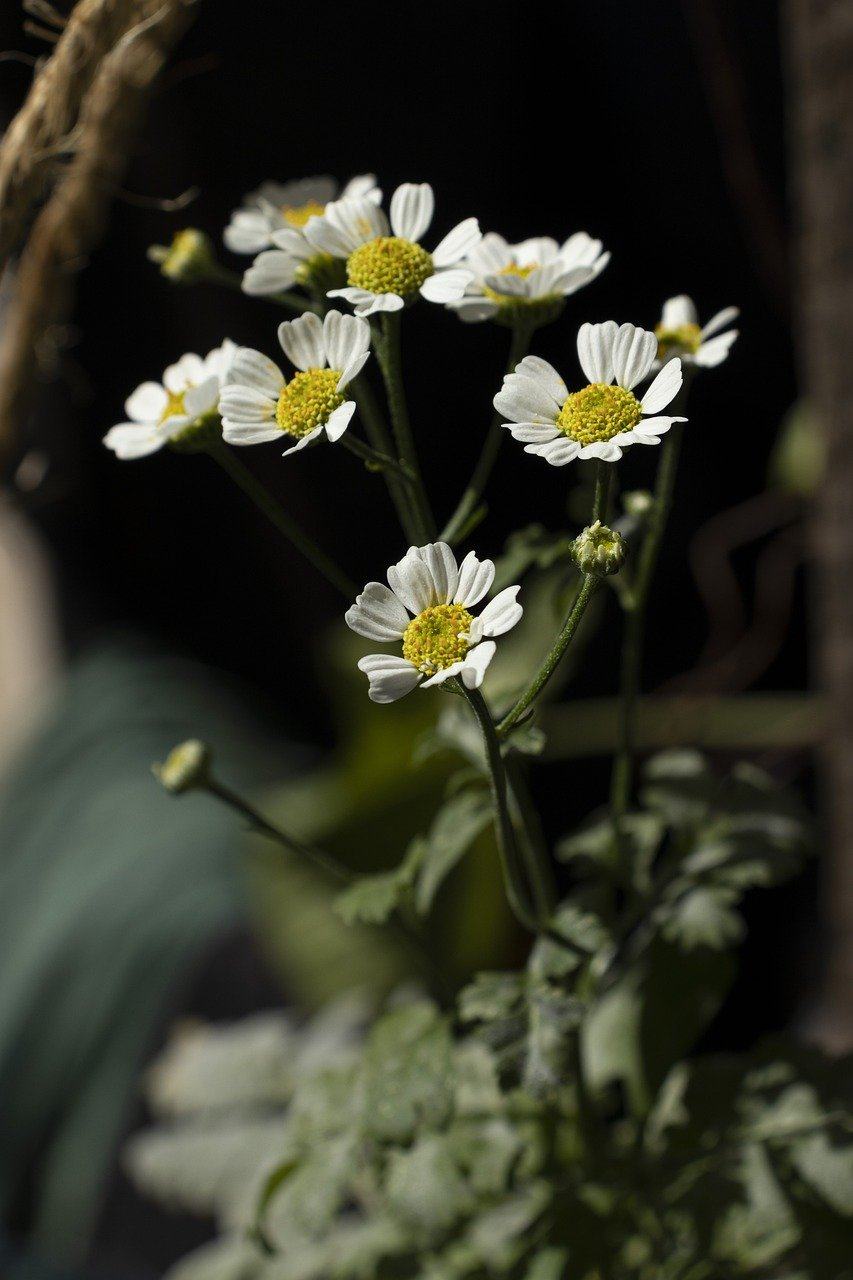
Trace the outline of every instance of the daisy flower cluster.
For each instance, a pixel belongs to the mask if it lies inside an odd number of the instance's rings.
[[[285,457],[322,442],[340,442],[385,477],[410,548],[387,572],[387,583],[369,582],[345,614],[349,627],[364,638],[394,646],[394,652],[367,655],[359,663],[374,702],[392,702],[414,689],[444,685],[456,692],[478,691],[496,650],[495,640],[520,622],[519,586],[506,587],[484,606],[495,577],[495,564],[470,552],[458,563],[452,544],[477,516],[466,495],[441,536],[431,517],[406,408],[399,354],[400,314],[420,301],[443,307],[467,324],[491,322],[513,330],[513,362],[493,400],[496,417],[484,440],[473,493],[480,499],[503,429],[529,453],[557,468],[578,461],[609,469],[633,445],[657,446],[685,416],[679,411],[686,374],[722,363],[736,338],[736,308],[725,308],[701,326],[693,301],[684,294],[668,299],[654,328],[610,320],[581,323],[575,337],[579,376],[527,351],[538,329],[560,318],[568,300],[595,282],[612,258],[600,240],[581,230],[560,240],[541,234],[514,243],[468,216],[440,236],[431,233],[437,201],[429,183],[403,183],[393,190],[386,208],[374,174],[360,174],[342,185],[328,176],[265,183],[246,196],[223,232],[226,249],[253,259],[237,282],[246,294],[268,296],[293,313],[276,328],[285,364],[261,350],[227,341],[203,357],[190,353],[168,367],[159,382],[145,382],[126,400],[126,419],[108,431],[104,443],[122,459],[140,458],[165,446],[212,453],[250,494],[258,487],[233,458],[229,448],[280,442]],[[599,474],[592,524],[573,541],[575,563],[590,581],[619,573],[630,554],[626,542],[606,525],[608,484]],[[168,279],[221,280],[227,276],[205,234],[189,229],[177,234],[172,249],[151,253]],[[285,516],[274,520],[322,570],[330,560]],[[370,387],[370,354],[384,383],[387,414]],[[350,429],[358,410],[367,438]],[[325,571],[339,587],[346,575]],[[258,502],[268,513],[272,499],[266,494]]]

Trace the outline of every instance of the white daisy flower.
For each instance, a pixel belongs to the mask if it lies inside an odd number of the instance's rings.
[[[725,360],[731,347],[738,336],[738,331],[733,329],[720,333],[724,328],[737,318],[739,311],[737,307],[727,307],[719,312],[703,327],[699,326],[696,307],[688,295],[679,295],[668,300],[664,305],[660,322],[655,329],[658,345],[656,368],[674,356],[680,357],[684,363],[705,367],[713,367]]]
[[[232,445],[251,445],[280,439],[283,433],[296,441],[283,456],[301,449],[324,434],[331,441],[337,441],[346,430],[356,406],[343,392],[369,358],[370,329],[366,322],[331,310],[322,322],[313,311],[279,325],[278,338],[284,352],[298,372],[288,382],[277,364],[258,351],[240,347],[232,361],[228,384],[223,388],[220,401],[224,439]]]
[[[602,252],[602,242],[591,238],[586,232],[577,232],[561,245],[551,237],[535,237],[513,245],[496,233],[487,233],[465,259],[464,265],[472,270],[474,277],[461,300],[448,303],[448,307],[456,311],[463,321],[477,322],[496,318],[508,323],[541,318],[541,323],[556,317],[561,308],[562,299],[574,293],[597,277],[610,262],[610,252]]]
[[[388,585],[370,581],[345,615],[348,626],[360,635],[382,642],[402,641],[402,657],[390,654],[373,654],[360,659],[358,666],[369,678],[369,698],[378,703],[390,703],[404,696],[418,685],[428,689],[458,675],[468,689],[479,688],[497,647],[491,638],[506,633],[516,625],[524,612],[516,600],[519,586],[505,588],[475,617],[471,611],[489,593],[495,574],[493,561],[481,560],[471,551],[459,566],[448,544],[441,542],[410,548],[402,559],[387,570]]]
[[[328,297],[343,297],[353,305],[357,316],[367,316],[376,312],[398,310],[419,294],[432,302],[445,303],[460,299],[473,278],[471,271],[457,266],[482,238],[476,218],[466,219],[448,233],[430,254],[419,242],[433,221],[434,197],[430,184],[402,184],[394,193],[390,206],[390,223],[381,209],[368,201],[343,199],[328,205],[322,217],[312,218],[305,227],[306,238],[318,249],[346,262],[347,287],[329,290]]]
[[[339,198],[364,198],[379,202],[383,193],[376,187],[375,174],[354,176],[341,190],[334,177],[318,176],[282,183],[267,181],[245,196],[242,207],[233,212],[224,233],[224,243],[235,253],[256,254],[271,247],[273,232],[289,229],[301,230],[311,217],[322,213],[327,204]]]
[[[577,347],[581,368],[589,380],[588,386],[570,394],[560,375],[546,360],[528,355],[505,380],[494,402],[495,408],[510,421],[504,424],[514,437],[525,444],[525,452],[537,454],[554,466],[564,465],[576,458],[618,461],[624,448],[633,444],[657,445],[674,422],[684,422],[686,418],[658,415],[673,399],[682,385],[681,361],[669,360],[639,400],[632,390],[651,372],[657,349],[656,335],[635,326],[608,321],[601,324],[583,324],[578,332]]]
[[[228,376],[231,363],[237,350],[235,343],[227,339],[204,358],[190,352],[165,370],[161,383],[151,381],[141,384],[126,401],[125,410],[130,421],[121,423],[110,429],[102,442],[120,458],[127,460],[152,454],[167,444],[185,439],[204,421],[209,421],[217,409],[221,386]]]

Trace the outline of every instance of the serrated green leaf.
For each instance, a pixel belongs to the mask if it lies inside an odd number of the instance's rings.
[[[446,1021],[429,1002],[418,1002],[395,1010],[383,1016],[373,1028],[367,1042],[364,1065],[365,1074],[364,1123],[368,1132],[380,1140],[404,1142],[419,1130],[434,1128],[445,1122],[450,1115],[453,1102],[452,1057],[450,1033]]]
[[[446,1135],[431,1135],[417,1141],[409,1150],[392,1152],[389,1159],[385,1190],[389,1205],[406,1224],[422,1232],[438,1234],[447,1230],[475,1206],[475,1198],[456,1162],[450,1142]]]
[[[384,924],[399,905],[402,898],[411,887],[426,851],[424,839],[416,837],[411,843],[405,856],[399,866],[388,872],[360,877],[337,896],[333,906],[345,923],[352,925],[357,922],[372,924]]]
[[[683,949],[688,950],[705,947],[715,950],[724,950],[741,941],[745,931],[743,920],[732,906],[739,901],[739,895],[735,890],[722,886],[701,886],[685,892],[673,902],[660,907],[657,916],[663,937]]]

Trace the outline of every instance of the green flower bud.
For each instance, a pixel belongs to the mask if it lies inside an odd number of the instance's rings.
[[[194,228],[187,228],[176,233],[170,246],[152,245],[148,250],[148,259],[159,265],[161,273],[167,278],[175,282],[192,283],[206,279],[215,265],[213,245],[209,237],[203,232]]]
[[[174,794],[181,794],[192,789],[206,786],[209,776],[211,754],[207,745],[199,740],[190,739],[173,748],[164,762],[152,765],[152,771],[165,789]]]
[[[576,564],[583,573],[598,577],[608,576],[618,573],[626,560],[626,547],[623,537],[618,533],[597,521],[581,532],[572,544],[572,553]]]

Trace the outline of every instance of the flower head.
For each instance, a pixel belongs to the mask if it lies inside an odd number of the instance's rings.
[[[657,348],[656,335],[635,326],[608,321],[601,324],[584,324],[578,332],[577,347],[581,367],[590,384],[571,394],[556,369],[538,356],[526,356],[506,378],[493,404],[509,420],[505,425],[514,438],[524,443],[526,452],[540,455],[553,466],[563,466],[575,458],[617,461],[626,447],[633,444],[657,445],[673,423],[687,419],[658,414],[675,396],[683,383],[680,360],[669,360],[640,399],[632,391],[651,371]]]
[[[288,382],[278,365],[261,353],[248,348],[239,348],[231,365],[228,383],[223,389],[220,403],[225,441],[235,445],[249,445],[280,439],[283,433],[295,441],[284,456],[305,447],[324,433],[331,442],[342,437],[355,410],[355,402],[344,397],[344,390],[369,358],[370,326],[354,317],[331,310],[322,322],[313,311],[278,326],[279,344],[297,371]]]
[[[129,421],[113,426],[104,438],[104,444],[123,460],[146,456],[169,444],[177,447],[190,443],[200,428],[205,429],[212,424],[217,410],[221,386],[228,376],[231,362],[237,349],[234,343],[227,339],[204,358],[190,352],[167,368],[160,383],[151,381],[141,384],[126,401],[125,410]]]
[[[597,577],[609,576],[618,573],[624,565],[627,552],[624,539],[617,530],[613,530],[596,520],[593,524],[584,528],[574,541],[572,547],[572,554],[576,564],[583,573]]]
[[[577,291],[597,277],[610,261],[610,254],[602,251],[602,243],[579,231],[561,244],[549,237],[535,237],[513,245],[496,233],[488,233],[469,253],[463,264],[475,274],[462,299],[448,303],[463,321],[475,322],[493,319],[509,325],[520,324],[537,325],[556,318],[562,309],[563,299]]]
[[[150,246],[147,255],[150,260],[158,265],[163,276],[175,282],[190,283],[205,279],[215,262],[212,244],[209,237],[202,231],[195,228],[185,228],[175,234],[170,246],[156,245]]]
[[[175,794],[181,794],[194,788],[206,785],[210,775],[211,752],[208,746],[200,740],[190,739],[178,745],[172,749],[164,762],[152,765],[152,771],[165,789]]]
[[[495,576],[495,565],[489,560],[480,561],[471,551],[459,566],[448,544],[441,542],[410,548],[404,557],[387,571],[388,586],[378,582],[369,582],[345,616],[348,626],[355,632],[375,641],[402,641],[402,656],[375,653],[360,659],[358,666],[369,678],[369,697],[378,704],[396,701],[420,684],[425,689],[458,676],[467,688],[479,688],[497,647],[491,638],[509,631],[520,620],[523,610],[516,600],[519,586],[505,588],[475,617],[471,611],[487,596]]]
[[[654,367],[658,368],[672,357],[679,357],[683,363],[712,368],[725,360],[731,347],[738,336],[736,329],[719,332],[737,318],[739,312],[737,307],[727,307],[716,314],[704,327],[700,327],[694,302],[686,295],[679,295],[668,300],[664,305],[661,319],[655,329],[658,344],[657,357]]]
[[[402,184],[394,193],[390,206],[390,224],[381,208],[365,200],[343,199],[327,206],[323,216],[310,219],[305,229],[306,238],[317,250],[346,261],[347,287],[330,290],[328,296],[341,296],[354,305],[356,315],[365,316],[381,311],[396,311],[419,295],[433,302],[446,303],[460,299],[473,277],[471,271],[457,266],[482,238],[476,218],[468,218],[451,230],[431,253],[419,243],[432,221],[435,199],[430,184]]]

